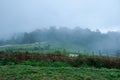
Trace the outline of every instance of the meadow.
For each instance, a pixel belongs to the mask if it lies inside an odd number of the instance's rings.
[[[98,54],[98,55],[89,53],[91,54],[77,51],[76,52],[72,51],[69,51],[70,48],[64,49],[59,46],[55,45],[51,47],[48,47],[48,45],[44,45],[47,43],[42,43],[44,44],[40,46],[37,44],[33,44],[15,45],[13,46],[9,45],[0,47],[0,80],[120,80],[120,57],[118,56],[112,56],[106,55],[108,56]],[[69,56],[71,54],[75,54],[79,56]]]
[[[107,69],[103,68],[99,69],[93,68],[87,68],[83,67],[79,68],[69,67],[41,67],[37,66],[23,65],[6,65],[4,66],[0,66],[0,80],[120,80],[120,70],[118,69]]]

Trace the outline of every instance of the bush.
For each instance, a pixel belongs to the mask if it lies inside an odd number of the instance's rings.
[[[116,68],[120,69],[120,58],[111,57],[101,56],[94,56],[84,55],[80,55],[77,57],[70,57],[66,55],[66,56],[61,54],[61,52],[59,51],[55,51],[54,54],[47,54],[41,53],[43,54],[37,53],[21,52],[5,53],[1,53],[0,56],[0,65],[10,65],[19,64],[28,65],[37,66],[52,67],[64,67],[68,66],[73,67],[88,66],[99,68],[103,67],[108,68]]]

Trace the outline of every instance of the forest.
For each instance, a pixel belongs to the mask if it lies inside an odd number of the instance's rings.
[[[24,44],[28,44],[44,42],[57,42],[65,44],[68,44],[72,46],[73,45],[77,46],[82,50],[95,51],[112,54],[112,55],[117,53],[117,55],[120,55],[120,32],[116,32],[110,31],[106,33],[99,32],[101,31],[99,30],[93,31],[87,28],[83,29],[83,28],[78,27],[71,29],[66,27],[62,27],[58,28],[54,26],[53,26],[49,28],[37,29],[31,32],[17,33],[13,35],[8,39],[6,40],[2,40],[1,38],[0,43],[1,46],[5,45]]]

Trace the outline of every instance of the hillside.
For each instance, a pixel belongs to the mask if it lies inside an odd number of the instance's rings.
[[[59,28],[53,27],[48,28],[50,29],[38,29],[28,33],[29,32],[22,33],[17,34],[17,33],[13,35],[10,39],[6,40],[0,40],[0,44],[1,46],[4,45],[8,45],[25,44],[41,43],[46,45],[46,43],[51,45],[53,47],[57,49],[60,48],[64,49],[68,49],[70,51],[76,51],[83,50],[81,51],[87,50],[85,51],[89,51],[93,52],[91,51],[99,52],[99,51],[103,53],[109,53],[109,55],[113,54],[115,55],[116,53],[120,54],[120,33],[118,32],[114,32],[102,33],[98,30],[94,31],[92,31],[89,29],[84,29],[77,27],[73,29],[71,29],[64,27]]]

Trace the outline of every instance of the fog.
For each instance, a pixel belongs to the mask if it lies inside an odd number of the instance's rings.
[[[0,46],[6,45],[10,44],[8,45],[23,44],[40,44],[46,42],[44,43],[51,44],[48,46],[54,47],[54,45],[58,45],[55,47],[62,45],[61,47],[62,49],[66,49],[70,48],[72,50],[77,51],[81,51],[79,50],[83,51],[85,50],[86,51],[93,52],[93,51],[97,52],[99,51],[106,54],[107,53],[114,55],[117,53],[115,52],[119,52],[120,55],[120,32],[114,32],[102,33],[98,30],[94,31],[92,31],[89,29],[88,28],[84,29],[80,28],[81,27],[76,27],[72,29],[66,27],[62,27],[58,28],[54,26],[53,27],[41,29],[37,29],[31,32],[26,32],[12,35],[12,37],[6,40],[0,40]]]
[[[78,46],[82,49],[91,50],[99,50],[109,52],[113,52],[119,50],[120,40],[120,11],[120,1],[118,0],[18,0],[0,0],[0,45],[13,44],[29,44],[37,42],[52,41],[63,43],[67,43],[73,45]]]
[[[98,29],[102,32],[113,31],[120,31],[120,15],[119,17],[120,11],[120,1],[118,0],[18,0],[0,0],[0,38],[5,38],[14,33],[23,32],[28,32],[32,31],[36,29],[47,28],[51,26],[64,27],[74,28],[74,27],[78,26],[85,29],[86,28],[88,28],[95,31],[97,29]]]

